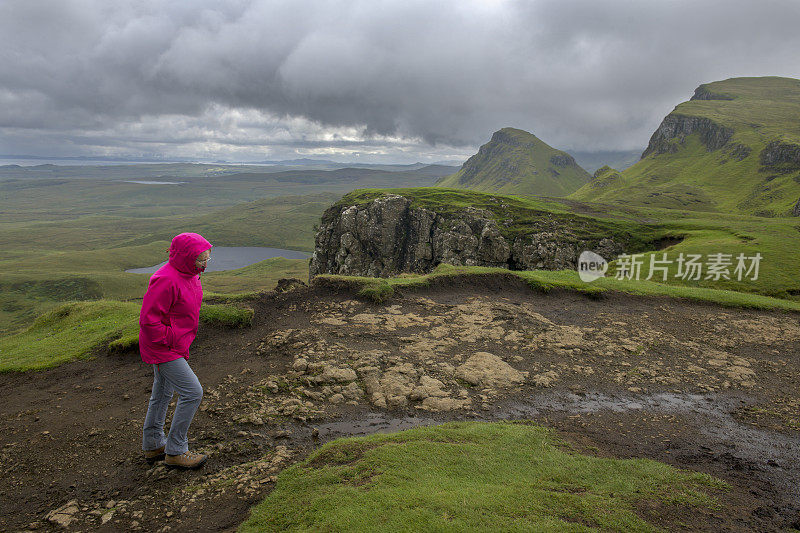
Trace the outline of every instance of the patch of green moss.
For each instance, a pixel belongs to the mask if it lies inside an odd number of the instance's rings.
[[[725,483],[706,474],[692,473],[646,459],[621,460],[586,456],[570,450],[551,430],[532,424],[455,422],[438,426],[422,427],[397,433],[345,439],[327,443],[302,462],[289,467],[280,474],[274,490],[263,502],[253,507],[249,519],[239,527],[239,532],[264,531],[580,531],[597,528],[606,531],[659,531],[668,524],[649,522],[636,513],[637,502],[646,502],[669,509],[681,506],[687,515],[701,510],[722,511],[719,495],[730,489]]]

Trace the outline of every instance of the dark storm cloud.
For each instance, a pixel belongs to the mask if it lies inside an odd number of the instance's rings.
[[[367,147],[424,151],[427,143],[474,148],[501,126],[514,126],[532,131],[554,146],[586,150],[642,147],[662,117],[702,82],[747,75],[800,75],[799,3],[795,2],[539,1],[323,1],[195,0],[191,2],[91,0],[3,0],[0,9],[0,152],[23,150],[45,153],[99,146],[187,145],[187,151],[224,153],[227,146],[337,146],[363,143]]]

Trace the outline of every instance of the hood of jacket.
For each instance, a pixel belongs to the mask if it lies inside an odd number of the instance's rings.
[[[197,268],[195,262],[198,255],[212,248],[211,243],[197,233],[181,233],[173,238],[171,244],[169,251],[169,264],[181,273],[188,275],[195,275],[200,274],[203,270]]]

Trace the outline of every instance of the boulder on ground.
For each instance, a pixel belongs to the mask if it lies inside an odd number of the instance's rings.
[[[522,383],[524,379],[524,375],[496,356],[488,352],[476,352],[456,369],[455,377],[463,380],[473,385],[494,388],[510,387]]]

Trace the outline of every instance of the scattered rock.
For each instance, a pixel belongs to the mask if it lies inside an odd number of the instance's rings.
[[[352,400],[358,400],[364,397],[364,393],[362,389],[356,382],[353,382],[348,385],[342,389],[341,393],[345,399]]]
[[[306,283],[301,280],[297,278],[282,278],[278,280],[276,287],[273,289],[277,292],[287,292],[295,289],[299,287],[305,287]]]
[[[409,399],[417,401],[432,397],[442,398],[448,396],[448,392],[444,388],[444,384],[439,380],[425,375],[420,378],[420,385],[412,390],[409,395]]]
[[[104,524],[111,520],[115,512],[116,511],[112,509],[107,512],[101,516],[101,523]]]
[[[345,382],[353,381],[357,379],[357,375],[355,371],[349,368],[339,368],[326,365],[320,375],[315,377],[315,381],[318,383]]]
[[[79,511],[78,503],[76,499],[71,501],[60,507],[49,512],[44,519],[51,523],[66,528],[75,520],[74,514]]]
[[[512,367],[496,356],[488,352],[476,352],[463,364],[456,369],[455,376],[473,385],[479,385],[485,387],[501,388],[514,386],[523,382],[524,378],[523,374]]]
[[[332,395],[329,399],[330,403],[336,405],[343,403],[345,399],[343,395],[339,393]]]
[[[558,379],[558,374],[554,371],[548,371],[543,373],[535,375],[531,378],[532,382],[537,386],[542,387],[549,387],[553,385]]]

